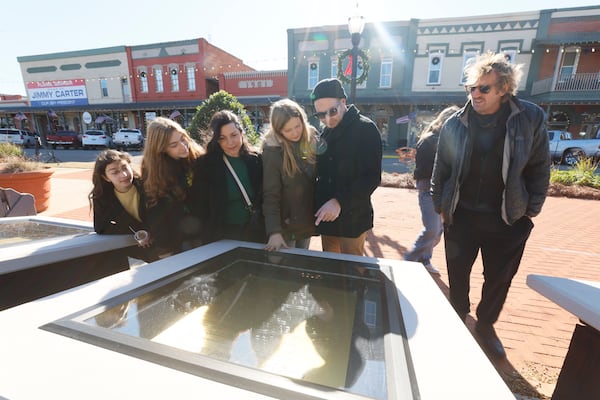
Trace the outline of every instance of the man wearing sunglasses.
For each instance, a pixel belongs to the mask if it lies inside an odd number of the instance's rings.
[[[373,121],[362,115],[355,106],[346,104],[346,94],[339,79],[326,79],[319,82],[312,91],[311,98],[315,111],[314,115],[324,126],[320,140],[321,145],[317,152],[317,172],[315,192],[316,220],[317,232],[321,235],[323,251],[360,255],[364,255],[364,244],[367,231],[373,227],[373,209],[370,196],[378,186],[381,179],[382,146],[380,133]]]
[[[508,293],[512,278],[517,272],[533,224],[531,218],[539,214],[546,197],[550,172],[550,158],[545,114],[538,105],[516,98],[517,87],[522,76],[521,65],[511,64],[503,54],[486,53],[479,56],[465,71],[468,100],[465,106],[445,122],[441,130],[432,179],[432,192],[435,210],[442,215],[451,304],[464,322],[470,310],[470,273],[477,255],[481,251],[484,281],[480,301],[477,307],[475,331],[483,348],[492,356],[498,358],[506,357],[505,351],[493,327],[499,316]]]

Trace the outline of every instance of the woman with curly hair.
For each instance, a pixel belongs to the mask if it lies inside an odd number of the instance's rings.
[[[177,122],[163,117],[159,117],[148,124],[146,141],[143,155],[142,168],[142,177],[146,199],[146,221],[157,245],[163,249],[168,254],[176,253],[197,246],[201,228],[198,218],[192,215],[192,208],[189,191],[193,180],[194,165],[204,151]]]

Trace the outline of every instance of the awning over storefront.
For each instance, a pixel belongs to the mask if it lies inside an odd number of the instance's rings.
[[[96,124],[109,123],[113,123],[114,121],[112,118],[106,115],[100,115],[102,116],[98,116],[95,121]]]

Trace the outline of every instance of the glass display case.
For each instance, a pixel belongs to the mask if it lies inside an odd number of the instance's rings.
[[[287,253],[272,253],[250,248],[236,248],[155,281],[45,325],[43,329],[209,379],[278,398],[311,398],[315,388],[337,398],[408,399],[419,398],[396,289],[381,265]]]

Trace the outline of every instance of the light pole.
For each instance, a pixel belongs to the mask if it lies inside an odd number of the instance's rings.
[[[356,96],[356,86],[358,58],[358,46],[360,42],[362,32],[364,28],[364,17],[357,15],[348,18],[348,28],[351,35],[352,49],[352,58],[351,83],[351,87],[350,104],[354,104]]]

